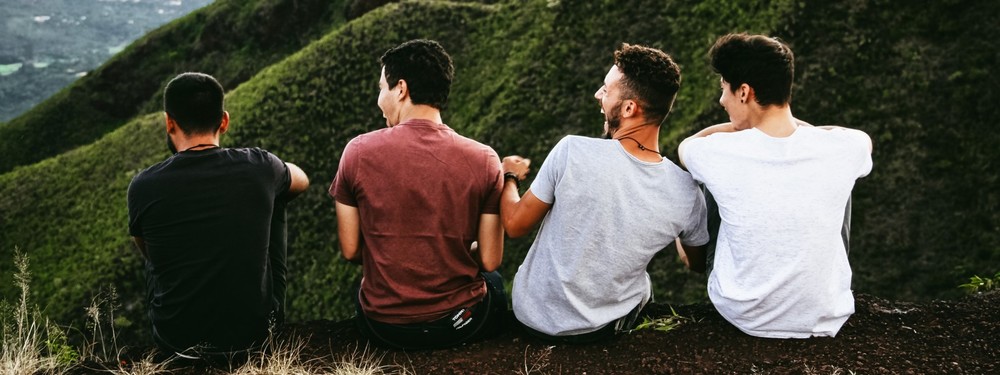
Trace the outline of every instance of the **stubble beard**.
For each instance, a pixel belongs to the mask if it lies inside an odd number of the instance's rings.
[[[622,103],[621,100],[612,107],[611,114],[605,113],[605,122],[604,133],[602,137],[605,139],[613,139],[613,135],[618,131],[621,122],[620,111]]]

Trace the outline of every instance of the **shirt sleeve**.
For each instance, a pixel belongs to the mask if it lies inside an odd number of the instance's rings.
[[[268,162],[274,176],[275,176],[273,189],[276,198],[284,196],[289,190],[291,183],[291,177],[289,168],[282,160],[275,155],[265,150],[261,150],[264,154],[265,158]]]
[[[850,130],[855,134],[863,155],[858,172],[858,179],[867,176],[871,171],[873,167],[873,161],[871,153],[871,139],[869,135],[859,130]]]
[[[697,185],[692,182],[692,188],[695,192],[695,200],[691,212],[688,217],[688,222],[685,230],[680,234],[681,244],[692,246],[702,246],[709,242],[709,237],[707,219],[708,214],[704,195]]]
[[[329,195],[334,198],[336,202],[355,207],[358,205],[356,195],[353,187],[356,176],[356,168],[359,150],[357,144],[357,138],[348,143],[342,154],[337,172],[328,191]]]
[[[683,158],[682,162],[692,176],[695,180],[704,183],[704,176],[700,173],[702,172],[701,163],[704,159],[702,158],[706,143],[705,144],[706,139],[704,137],[700,138],[689,139],[685,145],[684,152],[681,156]]]
[[[544,161],[535,179],[530,186],[531,191],[538,199],[547,204],[553,204],[555,200],[555,189],[564,172],[567,158],[569,137],[563,137],[550,152]]]
[[[143,235],[140,219],[141,215],[141,211],[140,208],[142,204],[139,201],[138,185],[137,182],[140,178],[142,174],[140,172],[131,182],[127,191],[127,202],[129,219],[128,224],[129,234],[134,237],[142,237]]]

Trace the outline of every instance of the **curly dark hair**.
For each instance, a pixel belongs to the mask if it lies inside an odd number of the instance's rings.
[[[621,48],[614,53],[615,64],[624,76],[621,81],[623,97],[637,101],[643,109],[647,121],[662,122],[670,112],[681,82],[680,68],[669,55],[660,50],[644,46],[624,43]]]
[[[189,72],[178,75],[169,82],[164,91],[164,110],[179,126],[185,134],[202,134],[214,132],[221,125],[224,109],[224,91],[222,85],[213,77],[204,73]]]
[[[753,88],[756,100],[761,106],[787,104],[791,102],[794,67],[794,56],[790,48],[779,39],[761,35],[753,35],[742,33],[725,35],[719,38],[709,51],[712,69],[729,83],[733,93],[744,83]]]
[[[395,88],[400,80],[406,81],[412,102],[416,104],[428,105],[443,111],[447,104],[454,75],[454,69],[451,58],[441,45],[433,40],[418,39],[405,42],[388,50],[381,56],[380,61],[384,68],[387,83],[390,89]]]

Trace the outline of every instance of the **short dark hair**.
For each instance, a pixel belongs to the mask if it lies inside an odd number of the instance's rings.
[[[418,39],[405,42],[388,50],[381,56],[380,61],[384,68],[386,80],[389,88],[394,88],[400,79],[406,81],[412,103],[426,105],[442,110],[446,107],[454,74],[454,69],[451,58],[441,45],[433,40]]]
[[[762,35],[739,34],[727,34],[719,38],[712,47],[709,53],[713,70],[722,76],[722,79],[729,83],[733,93],[744,83],[753,88],[756,100],[762,106],[787,104],[791,102],[792,84],[794,73],[794,56],[790,48],[778,39]]]
[[[164,93],[164,110],[180,127],[185,134],[201,134],[214,132],[220,125],[223,117],[224,107],[224,92],[220,83],[212,76],[201,73],[189,72],[178,75],[167,84]]]
[[[647,120],[662,122],[670,112],[681,82],[680,68],[669,55],[660,50],[644,46],[624,43],[621,48],[614,53],[615,64],[624,76],[621,81],[623,98],[636,100],[643,109]]]

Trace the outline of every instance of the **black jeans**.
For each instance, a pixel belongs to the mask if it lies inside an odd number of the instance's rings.
[[[596,331],[576,335],[552,336],[533,329],[522,323],[521,326],[530,335],[550,343],[569,344],[587,344],[606,340],[612,338],[621,333],[627,332],[635,328],[637,324],[638,317],[644,304],[640,304],[626,315],[609,323],[600,329]]]
[[[480,273],[485,280],[487,292],[483,300],[475,305],[458,309],[435,321],[409,324],[389,324],[367,318],[361,308],[359,300],[360,288],[355,294],[356,322],[362,335],[377,345],[397,349],[416,350],[444,348],[467,342],[494,336],[503,330],[507,305],[502,276],[497,272]]]

